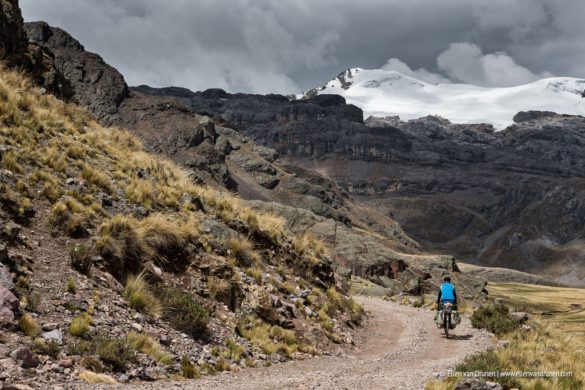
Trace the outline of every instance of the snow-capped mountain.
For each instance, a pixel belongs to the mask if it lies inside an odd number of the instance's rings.
[[[343,72],[325,85],[307,92],[305,96],[316,94],[338,94],[344,96],[346,101],[359,107],[364,111],[364,116],[398,116],[403,120],[413,119],[428,115],[438,115],[456,123],[490,123],[499,130],[513,123],[512,119],[516,112],[530,110],[551,111],[562,114],[585,115],[585,80],[566,77],[553,77],[514,87],[487,88],[466,84],[451,84],[447,83],[431,84],[394,71],[352,68]]]

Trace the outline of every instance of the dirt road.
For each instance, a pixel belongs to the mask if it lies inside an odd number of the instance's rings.
[[[468,319],[463,319],[462,323],[453,332],[453,336],[447,340],[433,322],[433,313],[427,309],[420,309],[404,306],[377,298],[355,297],[372,314],[364,329],[365,339],[358,352],[342,356],[325,357],[279,364],[266,368],[248,369],[238,373],[224,373],[194,381],[152,383],[137,385],[142,389],[236,389],[241,390],[264,389],[423,389],[426,382],[453,367],[469,354],[486,349],[490,346],[490,335],[486,332],[472,328]]]

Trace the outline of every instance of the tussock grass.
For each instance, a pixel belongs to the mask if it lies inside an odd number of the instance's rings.
[[[103,224],[100,229],[100,238],[95,246],[108,262],[111,270],[118,277],[123,277],[124,272],[139,272],[144,262],[150,260],[156,261],[164,268],[178,269],[185,266],[188,258],[185,252],[189,243],[197,243],[199,232],[199,222],[197,218],[172,216],[157,213],[140,220],[130,216],[120,215],[115,216]]]
[[[0,162],[5,170],[6,169],[15,173],[22,173],[23,169],[19,162],[18,163],[18,158],[15,152],[11,150],[10,150],[3,155],[1,160],[0,161]]]
[[[239,362],[245,352],[245,349],[234,341],[233,339],[228,339],[226,343],[227,348],[227,357],[228,357],[234,361]]]
[[[92,321],[91,317],[87,313],[82,315],[74,318],[71,322],[69,327],[69,331],[71,335],[78,337],[83,337],[89,332]]]
[[[67,282],[66,291],[70,293],[75,293],[77,290],[77,284],[75,278],[71,277],[69,277]]]
[[[159,343],[158,343],[148,335],[144,333],[138,333],[131,331],[127,336],[127,340],[131,347],[143,353],[153,357],[158,362],[165,365],[169,365],[173,363],[173,356],[164,350]]]
[[[259,255],[254,251],[254,247],[253,243],[246,238],[242,237],[232,237],[227,240],[226,245],[228,249],[229,256],[233,258],[241,265],[249,267],[259,260]]]
[[[199,379],[201,376],[201,374],[197,367],[190,361],[189,356],[185,354],[182,358],[181,363],[181,374],[184,378],[191,379]]]
[[[52,340],[46,341],[42,338],[36,338],[33,342],[32,350],[37,354],[49,356],[53,358],[57,357],[61,351],[61,347],[56,340]]]
[[[91,258],[93,253],[93,249],[83,244],[77,244],[70,247],[70,260],[72,267],[82,274],[86,275],[90,275],[92,266],[92,262]]]
[[[156,297],[147,281],[145,279],[143,274],[138,274],[140,275],[131,276],[127,279],[123,293],[131,308],[144,313],[147,313],[155,317],[160,317],[163,311],[161,303]]]
[[[87,229],[93,225],[93,221],[96,215],[92,209],[85,206],[73,198],[67,197],[58,202],[52,207],[49,219],[49,223],[52,227],[54,231],[63,231],[73,237],[82,237],[87,235]]]
[[[31,315],[27,313],[22,316],[19,322],[19,326],[20,330],[28,336],[33,337],[39,334],[41,329],[37,321]]]
[[[91,384],[104,384],[115,385],[119,383],[112,377],[106,374],[101,373],[97,373],[89,371],[83,371],[78,374],[80,378]]]
[[[110,178],[104,173],[92,168],[87,164],[83,166],[82,177],[89,183],[109,193],[112,191],[112,184]]]
[[[250,267],[245,269],[245,272],[247,275],[255,280],[258,285],[262,284],[263,278],[263,270],[257,267]]]
[[[212,276],[207,279],[207,285],[210,297],[214,299],[219,300],[229,295],[231,288],[230,281],[216,277]]]
[[[329,288],[326,292],[328,313],[331,315],[337,311],[342,311],[348,314],[350,318],[350,322],[357,324],[361,323],[364,314],[364,310],[362,306],[355,302],[352,298],[341,295],[334,286]]]
[[[86,339],[77,339],[68,344],[68,354],[72,355],[93,356],[98,355],[103,364],[113,371],[122,372],[126,369],[129,364],[137,361],[136,351],[126,338],[120,337],[112,337],[102,334],[98,334]]]
[[[116,215],[101,226],[99,234],[100,237],[96,244],[96,248],[109,264],[111,272],[120,279],[124,277],[126,273],[136,273],[141,270],[142,262],[148,259],[152,256],[152,252],[137,229],[137,220],[131,217],[120,215]]]
[[[265,354],[269,355],[278,352],[288,357],[298,350],[299,346],[296,337],[292,331],[286,330],[276,325],[272,326],[259,319],[247,318],[244,323],[239,324],[237,329],[239,334],[261,349]]]

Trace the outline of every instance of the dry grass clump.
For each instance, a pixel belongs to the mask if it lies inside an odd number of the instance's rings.
[[[101,373],[97,373],[90,371],[83,371],[79,373],[79,378],[84,380],[88,383],[93,384],[104,384],[115,385],[119,383],[112,377],[106,374]]]
[[[75,278],[71,277],[69,277],[67,282],[66,291],[74,294],[77,290],[77,284]]]
[[[272,326],[259,319],[247,318],[245,322],[239,325],[237,329],[239,334],[260,348],[265,354],[269,355],[277,352],[289,357],[299,349],[297,338],[292,331],[286,330],[276,325]]]
[[[46,166],[52,168],[53,171],[60,173],[65,173],[68,163],[66,156],[61,152],[57,146],[54,145],[49,147],[45,147],[42,154],[42,158],[41,162]]]
[[[173,363],[173,356],[165,351],[164,350],[159,343],[158,343],[145,333],[138,333],[133,331],[127,334],[127,340],[131,347],[143,353],[153,357],[158,362],[165,365],[169,365]]]
[[[116,215],[101,226],[99,233],[100,237],[96,244],[96,249],[108,263],[110,271],[119,279],[123,279],[126,274],[137,273],[141,271],[142,266],[142,262],[152,256],[152,252],[145,242],[137,227],[137,221],[135,218],[122,215]]]
[[[130,363],[138,361],[136,351],[130,343],[127,338],[121,337],[111,337],[104,334],[98,334],[89,338],[83,339],[76,339],[68,344],[68,355],[93,356],[98,355],[105,366],[114,371],[121,372],[125,371]],[[91,363],[89,365],[97,365]]]
[[[16,173],[22,173],[23,169],[19,162],[18,163],[18,158],[15,152],[11,150],[9,150],[9,151],[3,154],[1,159],[0,162],[1,163],[3,168],[13,172]]]
[[[92,261],[93,249],[83,244],[79,243],[78,244],[72,245],[69,252],[70,254],[70,262],[72,267],[79,272],[84,275],[89,276],[93,265]]]
[[[92,185],[109,193],[112,192],[113,186],[109,177],[105,174],[93,168],[86,164],[84,164],[82,172],[82,176],[86,181]]]
[[[231,258],[235,259],[238,264],[244,266],[251,266],[259,260],[259,255],[254,249],[253,243],[244,237],[232,237],[227,240],[226,245],[228,249],[228,254]]]
[[[143,274],[128,277],[123,293],[125,298],[128,300],[130,307],[138,311],[150,314],[155,317],[160,317],[162,313],[162,306],[160,302],[153,293],[151,288],[145,279]]]
[[[184,378],[191,379],[198,379],[202,376],[195,364],[193,364],[190,360],[188,355],[184,354],[181,360],[181,374]]]
[[[231,284],[229,280],[224,279],[212,276],[207,279],[207,286],[209,293],[210,297],[217,300],[223,301],[227,298],[230,298],[231,288]]]
[[[258,285],[262,284],[263,280],[263,272],[261,268],[257,267],[250,267],[245,269],[245,271],[246,275],[247,275],[255,280]]]
[[[27,313],[22,316],[19,322],[19,326],[20,330],[28,336],[33,337],[39,334],[41,329],[37,321],[31,315]]]
[[[52,227],[54,231],[63,231],[73,237],[82,237],[87,235],[87,229],[92,226],[96,215],[93,209],[85,206],[73,198],[67,197],[58,202],[52,207],[49,219],[49,223]]]
[[[245,352],[245,349],[234,341],[233,339],[228,339],[226,343],[227,350],[226,352],[226,356],[233,360],[233,361],[240,362],[240,361],[242,357]]]
[[[194,238],[193,235],[196,231],[196,227],[191,228],[193,220],[187,221],[173,220],[167,216],[160,214],[154,214],[137,222],[137,229],[139,234],[154,256],[160,261],[166,261],[174,257],[181,257],[188,242]]]
[[[352,298],[341,295],[334,286],[329,288],[326,292],[328,309],[328,313],[331,315],[338,311],[342,311],[348,314],[350,318],[350,322],[358,324],[363,320],[364,310],[362,306],[355,302]]]
[[[92,321],[91,317],[86,313],[82,315],[77,317],[76,317],[71,321],[69,329],[70,334],[77,337],[81,337],[85,335],[89,332]]]
[[[103,224],[100,229],[100,238],[95,246],[108,263],[111,271],[119,278],[129,273],[139,273],[143,263],[148,260],[153,260],[159,263],[163,268],[180,269],[188,264],[189,258],[187,252],[188,243],[196,243],[198,232],[198,220],[194,218],[172,217],[156,213],[141,220],[129,216],[117,215]]]
[[[52,357],[53,359],[57,358],[60,353],[62,349],[59,342],[56,340],[50,340],[46,341],[41,338],[36,338],[33,342],[32,348],[33,352],[34,352],[40,355],[44,355]]]

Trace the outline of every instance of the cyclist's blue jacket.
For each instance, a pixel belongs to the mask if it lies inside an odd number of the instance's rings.
[[[455,289],[455,287],[450,283],[444,282],[439,288],[438,296],[437,301],[438,304],[448,302],[455,304],[457,303],[457,297]]]

